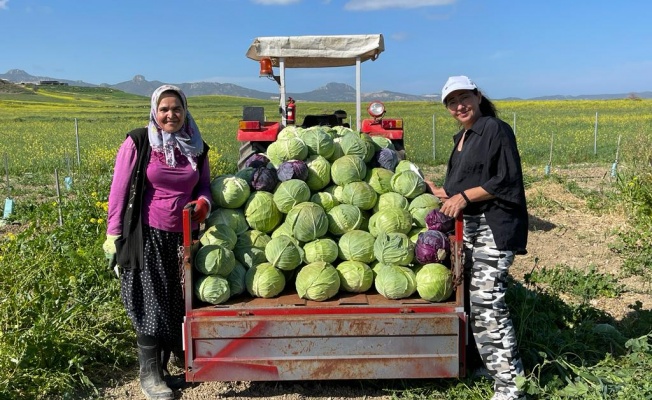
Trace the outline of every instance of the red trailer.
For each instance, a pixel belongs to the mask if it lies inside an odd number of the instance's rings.
[[[406,299],[388,300],[372,290],[363,294],[341,294],[329,301],[317,302],[302,299],[290,288],[276,298],[266,299],[240,295],[221,305],[209,305],[199,302],[193,294],[193,257],[201,244],[191,239],[190,210],[184,210],[184,232],[183,283],[186,309],[183,327],[185,354],[185,373],[187,382],[218,381],[331,380],[348,379],[448,378],[465,376],[465,351],[467,340],[467,316],[464,311],[464,290],[459,285],[448,302],[430,303],[415,296]],[[462,270],[462,222],[460,218],[456,222],[455,236],[451,236],[452,266],[455,276],[461,276]]]

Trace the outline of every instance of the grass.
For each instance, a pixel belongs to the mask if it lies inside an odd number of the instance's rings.
[[[30,399],[73,398],[84,392],[92,398],[109,373],[134,367],[134,335],[119,298],[119,284],[107,267],[101,249],[105,229],[106,207],[115,151],[129,129],[145,124],[149,107],[147,98],[101,89],[60,87],[39,90],[32,94],[0,94],[0,122],[7,140],[0,142],[0,153],[7,156],[9,184],[4,189],[17,201],[8,225],[0,230],[0,398]],[[594,272],[588,259],[585,272],[568,270],[563,264],[531,274],[525,283],[513,282],[506,298],[512,312],[527,373],[524,385],[533,398],[560,399],[651,398],[652,385],[646,375],[652,366],[651,332],[652,313],[636,303],[624,319],[617,321],[590,304],[591,299],[620,295],[619,277]],[[505,116],[517,115],[517,137],[526,169],[540,170],[548,161],[550,131],[568,145],[555,152],[553,165],[569,165],[588,161],[612,165],[617,134],[623,133],[622,166],[614,185],[594,190],[583,189],[570,177],[525,175],[528,188],[542,179],[555,179],[586,201],[593,213],[609,207],[627,207],[631,227],[621,234],[621,242],[613,247],[625,257],[626,274],[652,275],[652,172],[648,164],[651,117],[639,113],[643,102],[607,101],[499,102]],[[267,111],[276,109],[275,102],[215,96],[191,98],[189,104],[207,142],[212,146],[211,176],[234,171],[238,152],[234,134],[244,105],[264,105]],[[407,156],[423,165],[442,166],[456,128],[438,104],[387,103],[388,115],[405,118]],[[480,399],[489,397],[491,386],[487,380],[469,378],[418,382],[405,382],[385,388],[395,399]],[[299,114],[343,108],[353,115],[351,103],[299,103]],[[532,207],[553,208],[560,206],[550,194],[540,193],[527,199]],[[73,187],[56,196],[54,171],[74,177]],[[596,109],[601,119],[599,154],[593,155],[593,125]],[[436,114],[436,159],[432,157],[432,114]],[[76,159],[75,120],[80,138],[80,163]],[[561,299],[562,294],[577,296],[581,301],[570,305]],[[383,385],[382,381],[363,384]]]

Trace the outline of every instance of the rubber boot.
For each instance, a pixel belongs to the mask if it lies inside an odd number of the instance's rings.
[[[142,392],[148,400],[170,400],[174,399],[174,393],[166,384],[160,375],[161,367],[160,353],[158,345],[146,345],[138,343],[139,350],[140,378],[140,384]]]
[[[185,375],[173,376],[169,371],[168,366],[170,359],[171,351],[165,348],[163,348],[161,352],[161,375],[163,379],[169,388],[173,389],[177,389],[184,388],[186,385]]]

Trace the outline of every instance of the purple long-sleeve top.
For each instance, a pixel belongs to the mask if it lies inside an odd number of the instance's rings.
[[[176,167],[169,167],[162,158],[153,153],[147,167],[144,193],[141,217],[144,224],[160,230],[172,232],[182,232],[182,211],[184,206],[193,200],[193,191],[196,185],[198,198],[204,197],[211,204],[209,157],[205,157],[203,165],[194,170],[188,162],[179,162]],[[113,181],[110,189],[107,226],[107,234],[114,235],[121,235],[124,210],[128,199],[131,173],[136,166],[137,160],[137,149],[132,139],[128,136],[119,149],[116,159]],[[179,155],[178,161],[183,161],[184,156]],[[197,229],[197,224],[193,222],[193,229]]]

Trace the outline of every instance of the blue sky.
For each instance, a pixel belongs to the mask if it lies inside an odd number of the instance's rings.
[[[558,0],[245,0],[124,0],[102,1],[58,0],[0,0],[0,74],[16,68],[38,76],[112,84],[128,81],[139,73],[147,79],[171,83],[210,81],[233,84],[268,92],[278,91],[274,83],[258,76],[258,64],[244,56],[255,36],[366,34],[381,33],[385,40],[385,50],[376,61],[362,63],[362,92],[386,90],[412,94],[438,94],[448,75],[469,75],[490,98],[520,97],[525,98],[549,95],[576,95],[652,91],[652,1]],[[355,84],[355,69],[350,67],[323,69],[293,69],[286,72],[287,90],[291,92],[310,91],[331,82]]]

